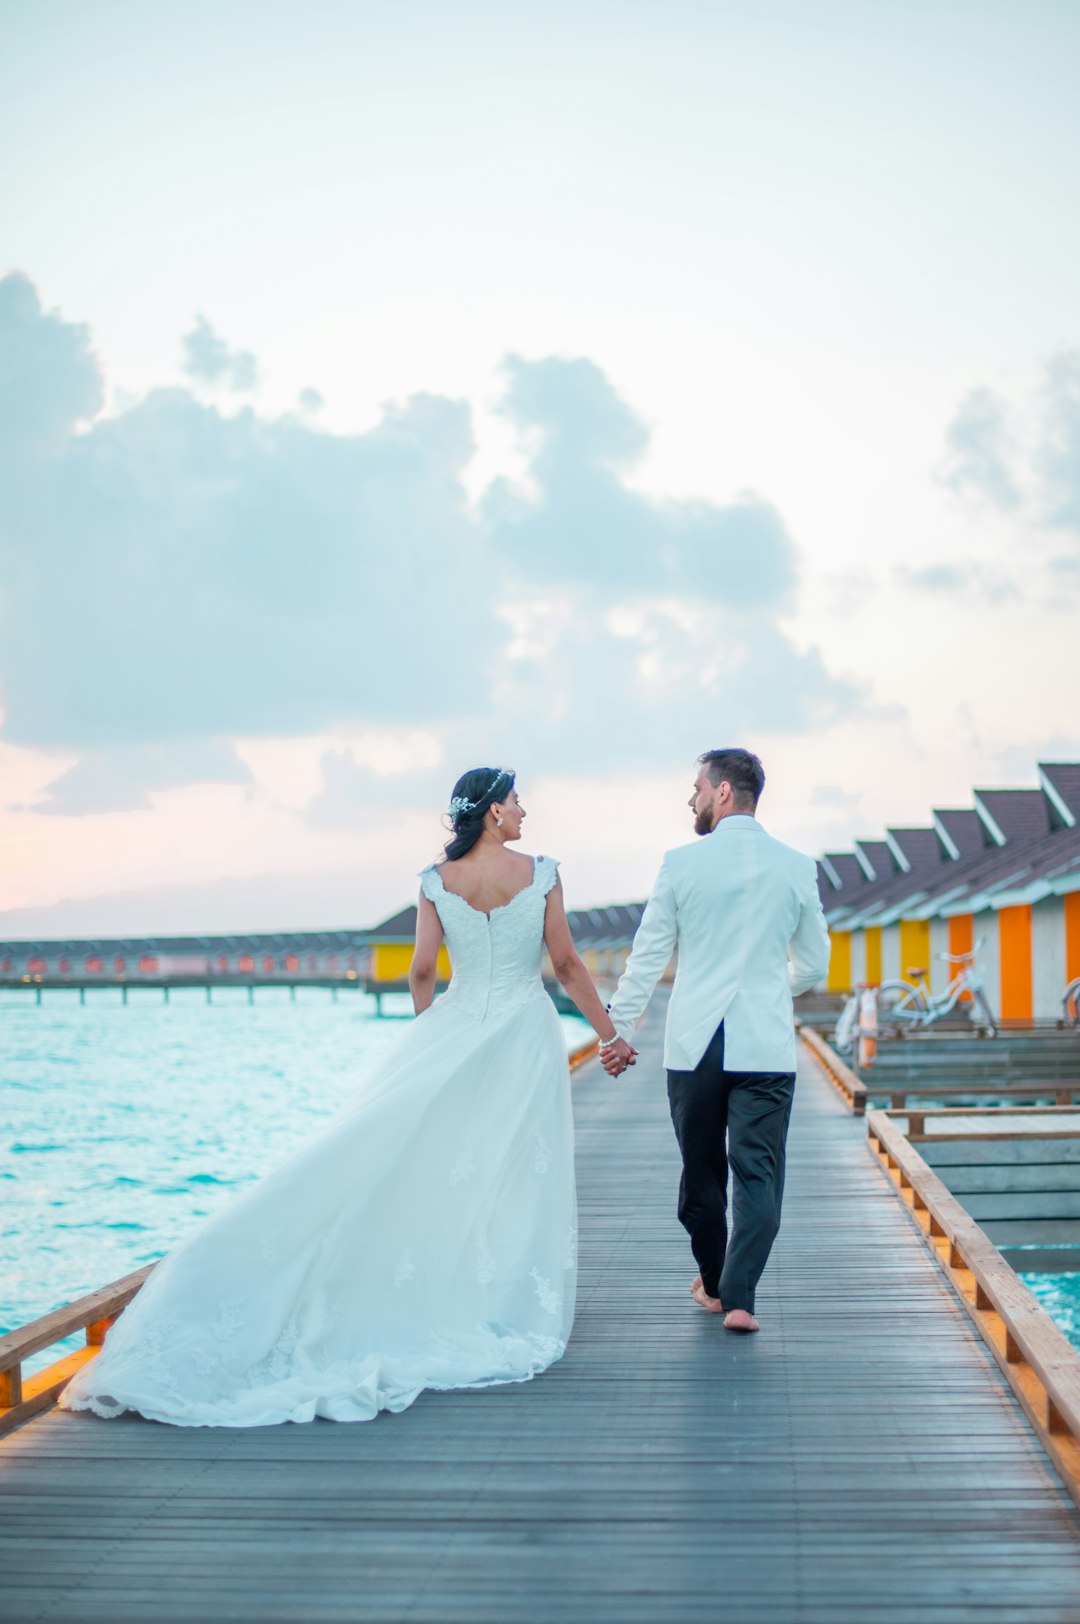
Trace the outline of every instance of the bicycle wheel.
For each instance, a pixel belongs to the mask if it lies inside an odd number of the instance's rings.
[[[885,981],[877,988],[877,1022],[879,1028],[891,1025],[902,1027],[910,1027],[919,1023],[927,1013],[917,986],[902,980]]]
[[[984,991],[979,987],[972,990],[972,1001],[969,1007],[972,1024],[984,1031],[988,1037],[997,1037],[998,1029],[996,1021]]]
[[[1074,1027],[1080,1028],[1080,976],[1067,985],[1063,998],[1063,1010],[1066,1021]]]

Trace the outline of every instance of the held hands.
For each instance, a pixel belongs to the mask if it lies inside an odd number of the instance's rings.
[[[622,1038],[617,1038],[614,1043],[600,1051],[602,1065],[610,1077],[617,1077],[628,1067],[635,1064],[638,1052]]]

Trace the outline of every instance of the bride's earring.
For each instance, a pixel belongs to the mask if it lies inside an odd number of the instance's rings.
[[[496,812],[495,817],[496,826],[500,828],[502,827],[504,821],[502,815]]]

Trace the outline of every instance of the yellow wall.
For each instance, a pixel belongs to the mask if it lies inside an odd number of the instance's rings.
[[[827,985],[829,992],[847,992],[851,990],[851,932],[830,931],[831,951]]]
[[[873,986],[880,984],[882,977],[882,933],[880,927],[868,927],[865,932],[865,979],[867,984]]]
[[[930,924],[928,920],[900,920],[900,976],[907,981],[913,968],[923,968],[930,972]],[[932,974],[926,976],[926,986],[931,984]]]
[[[1070,981],[1080,975],[1080,891],[1075,891],[1064,896],[1066,981]]]
[[[372,973],[374,980],[378,982],[400,981],[407,977],[414,950],[412,944],[383,943],[374,945]],[[451,972],[449,957],[445,945],[439,948],[437,967],[437,979],[449,980]]]
[[[1032,926],[1030,905],[1020,905],[999,910],[998,917],[1001,1000],[1001,1015],[1003,1019],[1031,1020],[1033,1012]]]

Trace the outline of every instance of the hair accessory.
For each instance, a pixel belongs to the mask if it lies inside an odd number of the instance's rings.
[[[498,769],[487,791],[476,800],[471,801],[464,797],[456,796],[450,800],[449,813],[454,817],[473,811],[485,800],[489,798],[501,779],[506,776],[506,769]]]

